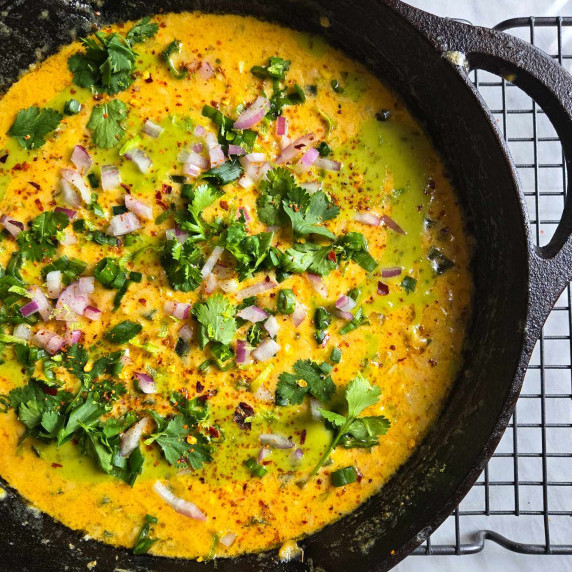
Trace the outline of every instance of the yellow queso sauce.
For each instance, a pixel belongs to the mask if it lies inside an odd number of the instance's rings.
[[[136,54],[131,65],[117,51],[110,56],[114,74],[123,65],[132,66],[114,94],[73,77],[67,59],[86,50],[76,41],[25,74],[0,100],[0,213],[24,226],[4,230],[0,244],[1,341],[0,390],[5,413],[0,416],[0,476],[37,508],[96,539],[132,549],[149,514],[158,521],[148,524],[151,554],[204,559],[269,549],[309,534],[349,512],[384,485],[420,443],[436,419],[459,368],[471,300],[470,251],[460,207],[441,160],[425,133],[393,92],[357,63],[316,37],[245,17],[185,13],[154,16],[159,29],[127,48]],[[354,379],[369,400],[357,417],[378,419],[363,446],[346,448],[348,435],[318,464],[340,427],[322,417],[319,408],[348,419],[347,385]],[[77,279],[94,277],[93,291],[81,294],[97,312],[75,311],[48,291],[46,267],[59,260],[63,288],[77,288]],[[33,134],[13,128],[20,110],[51,108],[63,116],[32,149]],[[151,216],[134,213],[137,230],[114,237],[113,217],[124,216],[126,194],[151,209]],[[106,257],[129,285],[115,312],[113,306],[120,287],[102,283],[96,266]],[[231,124],[261,97],[265,116],[250,127],[255,142]],[[165,268],[175,266],[182,247],[173,232],[185,232],[195,259],[172,280]],[[129,457],[117,451],[126,431],[142,418],[148,420]],[[57,208],[75,210],[74,219],[47,229],[36,218]],[[24,318],[20,309],[33,299],[35,286],[48,298],[49,308]],[[245,290],[254,285],[255,298],[246,302],[264,313],[264,322],[241,318]],[[271,243],[230,242],[232,224],[250,236],[266,232]],[[217,167],[222,149],[224,164],[240,174],[228,182],[204,174]],[[282,201],[267,194],[272,175],[295,190]],[[102,165],[117,167],[122,181],[102,190]],[[211,196],[190,215],[188,207],[202,185],[211,185]],[[76,144],[84,147],[93,164],[79,167],[70,160]],[[108,332],[125,321],[136,325],[131,338],[113,338]],[[358,232],[367,244],[355,258],[344,238]],[[98,143],[93,116],[101,112],[98,121],[116,130]],[[140,457],[143,463],[128,480],[118,466]],[[63,256],[84,262],[79,276],[61,266]],[[122,357],[98,375],[97,360],[115,352]],[[128,38],[133,22],[100,30],[103,38],[114,31]],[[64,180],[72,169],[90,192],[82,198],[74,181]],[[75,421],[69,417],[82,405],[98,412]],[[222,250],[215,266],[200,273],[216,246]],[[227,154],[234,136],[248,158]],[[123,102],[124,116],[110,117],[111,102]],[[220,111],[231,120],[221,134],[220,121],[208,109]],[[143,394],[137,373],[151,379],[151,391]],[[188,271],[197,283],[181,288],[181,275]],[[147,121],[162,128],[155,138],[143,126]],[[193,405],[200,413],[187,418],[180,408]],[[133,160],[133,151],[151,160],[147,167]],[[66,341],[46,345],[45,331]],[[351,477],[345,486],[334,473],[342,469]],[[260,216],[260,206],[266,197],[271,213]],[[82,106],[78,111],[64,107],[72,98]],[[35,387],[23,398],[11,390]],[[292,290],[286,309],[283,290]],[[175,39],[168,59],[161,55]],[[300,373],[300,359],[312,372]],[[279,387],[289,384],[290,400]],[[198,510],[193,519],[188,502]]]

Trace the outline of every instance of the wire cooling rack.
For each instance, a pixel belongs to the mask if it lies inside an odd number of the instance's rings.
[[[496,452],[470,492],[443,525],[413,553],[420,555],[476,554],[484,549],[486,540],[491,540],[511,551],[529,554],[572,554],[572,292],[569,284],[549,317],[534,351],[514,415]],[[566,194],[566,168],[561,146],[555,131],[544,113],[525,93],[505,79],[483,71],[475,71],[472,79],[492,111],[509,145],[525,190],[532,232],[538,246],[547,244],[559,221]],[[506,20],[495,27],[528,41],[547,52],[570,72],[572,68],[572,17],[537,18],[528,17]]]

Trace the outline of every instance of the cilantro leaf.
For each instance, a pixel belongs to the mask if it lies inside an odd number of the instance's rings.
[[[367,379],[359,373],[354,379],[350,381],[345,391],[345,395],[348,406],[348,417],[357,418],[363,410],[377,402],[381,392],[380,388],[376,386],[372,386]]]
[[[293,367],[294,373],[290,373],[284,372],[280,374],[276,392],[276,403],[279,405],[298,404],[302,403],[304,396],[309,393],[321,402],[326,402],[330,400],[334,393],[336,388],[330,376],[325,374],[317,363],[310,360],[297,360]]]
[[[331,203],[326,195],[321,190],[310,196],[305,190],[303,194],[299,192],[293,193],[283,201],[283,210],[290,219],[295,236],[306,237],[311,234],[320,235],[330,239],[335,238],[332,232],[325,228],[318,225],[324,221],[334,218],[340,213],[339,208]]]
[[[142,329],[142,325],[138,323],[126,320],[120,323],[115,326],[105,334],[105,339],[113,343],[118,344],[126,343],[140,333]]]
[[[336,244],[339,255],[344,259],[353,260],[368,272],[372,271],[377,267],[377,263],[373,257],[369,254],[367,242],[363,234],[356,232],[350,232],[337,240]]]
[[[54,255],[59,244],[57,238],[58,233],[68,226],[70,220],[63,212],[45,211],[31,221],[29,230],[20,233],[17,238],[21,253],[24,258],[35,261],[39,261],[43,259]]]
[[[276,168],[267,172],[266,176],[260,183],[260,194],[257,199],[257,210],[260,221],[270,226],[282,226],[288,223],[288,219],[282,208],[282,200],[297,188],[296,181],[290,172],[283,168]]]
[[[291,61],[278,57],[270,57],[266,66],[255,66],[251,69],[251,73],[260,79],[264,79],[268,78],[284,80],[286,72],[289,70]]]
[[[105,103],[94,107],[89,121],[87,126],[92,132],[92,139],[97,146],[104,149],[112,148],[118,144],[125,130],[121,122],[127,118],[127,106],[122,100],[115,99]]]
[[[57,128],[63,117],[60,113],[53,109],[49,108],[28,107],[30,108],[20,110],[8,132],[9,135],[17,139],[21,147],[30,150],[36,149],[42,146],[45,142],[45,136],[49,134]]]
[[[176,391],[171,394],[170,401],[179,412],[183,414],[188,422],[193,425],[197,425],[205,421],[209,415],[209,411],[208,402],[205,400],[201,400],[197,397],[189,399],[182,394]]]
[[[201,179],[208,180],[220,185],[226,185],[240,178],[244,170],[238,160],[228,160],[218,166],[214,167],[202,174]]]
[[[179,291],[186,292],[196,289],[202,281],[201,269],[203,260],[202,253],[192,241],[188,240],[182,245],[176,238],[165,242],[160,256],[160,260],[172,288]]]
[[[345,449],[354,448],[368,448],[379,444],[378,437],[385,434],[390,427],[390,422],[385,416],[371,416],[356,419],[350,426],[346,434],[342,436],[340,443]]]
[[[323,276],[328,274],[337,267],[335,252],[330,245],[321,245],[310,242],[299,244],[294,244],[293,247],[285,251],[281,258],[281,268],[287,272],[300,273],[307,271]],[[334,256],[330,255],[334,251]]]
[[[144,17],[143,19],[136,23],[133,27],[127,34],[126,39],[132,44],[139,43],[143,43],[147,40],[155,36],[159,29],[157,22],[151,22],[151,17]]]
[[[184,197],[190,199],[187,210],[181,212],[176,215],[176,222],[181,230],[188,232],[192,241],[201,241],[206,239],[208,232],[208,224],[204,222],[202,212],[225,193],[210,184],[202,184],[193,188],[188,185],[184,185],[183,192]]]
[[[198,339],[204,339],[203,348],[209,341],[219,342],[224,345],[229,345],[232,341],[236,333],[237,328],[237,324],[234,317],[236,309],[228,300],[219,293],[216,293],[205,301],[194,305],[192,312],[202,328]]]

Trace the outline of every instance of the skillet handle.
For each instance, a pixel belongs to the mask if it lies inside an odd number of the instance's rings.
[[[530,309],[527,329],[538,333],[550,311],[564,289],[572,279],[572,76],[552,58],[538,48],[508,34],[494,30],[467,25],[456,21],[438,18],[437,28],[441,28],[442,34],[433,35],[437,30],[432,30],[432,35],[438,43],[447,42],[446,51],[463,53],[469,69],[482,69],[508,79],[528,94],[544,111],[554,127],[561,142],[567,170],[567,181],[566,198],[562,217],[550,242],[541,248],[529,241],[530,287]]]

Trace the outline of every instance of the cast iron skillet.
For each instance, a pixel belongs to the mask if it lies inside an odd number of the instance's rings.
[[[563,218],[550,243],[541,249],[532,244],[521,186],[495,121],[467,77],[468,68],[481,68],[507,77],[531,95],[549,116],[562,142],[570,176],[572,172],[572,78],[542,52],[510,36],[432,16],[394,0],[128,0],[117,2],[110,0],[10,0],[5,3],[0,31],[2,58],[0,65],[4,89],[17,77],[18,71],[70,41],[70,28],[86,35],[93,25],[134,18],[160,11],[199,10],[250,14],[323,35],[392,84],[426,126],[447,161],[475,237],[474,277],[476,282],[475,309],[467,340],[464,367],[441,417],[421,447],[383,490],[348,516],[300,542],[305,551],[305,563],[278,563],[275,551],[215,562],[219,570],[380,570],[390,569],[430,534],[450,513],[476,480],[499,441],[515,405],[529,357],[547,315],[572,275],[572,200],[566,202]],[[97,570],[205,570],[205,564],[140,556],[93,541],[81,541],[79,535],[46,516],[36,517],[27,512],[19,495],[10,489],[8,499],[0,504],[1,567],[8,570],[85,570],[88,562],[97,561]],[[320,27],[320,16],[329,18],[330,27]]]

